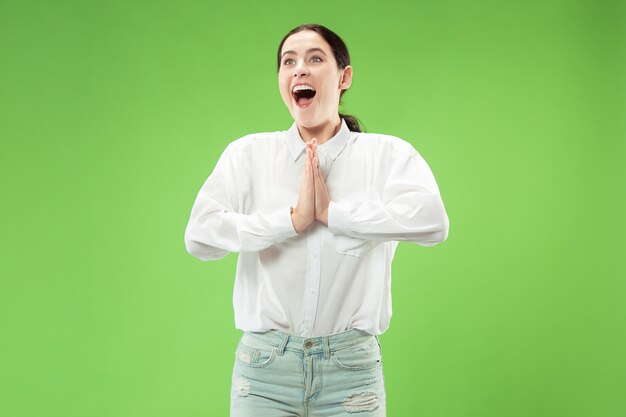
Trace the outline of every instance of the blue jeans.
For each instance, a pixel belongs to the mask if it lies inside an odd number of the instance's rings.
[[[328,336],[307,338],[294,336],[277,330],[262,332],[244,332],[237,347],[231,383],[230,417],[324,417],[337,416],[386,417],[386,400],[382,364],[382,354],[378,337],[356,328],[348,331]]]

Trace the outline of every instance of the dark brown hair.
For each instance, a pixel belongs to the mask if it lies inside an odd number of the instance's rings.
[[[343,69],[350,64],[350,56],[346,45],[342,39],[335,33],[329,29],[319,24],[302,24],[289,31],[284,37],[280,43],[277,54],[277,72],[280,72],[282,46],[288,37],[296,33],[306,30],[310,30],[319,34],[330,46],[336,61],[339,69]],[[352,115],[343,114],[339,112],[340,118],[344,119],[350,131],[362,132],[358,119]],[[340,105],[341,103],[341,98],[347,90],[342,90],[340,94]]]

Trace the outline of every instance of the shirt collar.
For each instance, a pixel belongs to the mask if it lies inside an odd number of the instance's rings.
[[[341,117],[341,127],[336,134],[322,145],[318,145],[318,149],[322,149],[334,160],[338,157],[345,147],[350,136],[350,131],[344,119]],[[295,162],[303,152],[306,146],[306,144],[300,135],[296,122],[295,121],[287,131],[287,144],[293,160]]]

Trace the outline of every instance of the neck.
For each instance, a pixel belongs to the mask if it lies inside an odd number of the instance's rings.
[[[309,142],[312,138],[316,138],[318,144],[322,144],[326,142],[330,139],[335,136],[340,129],[342,125],[341,119],[337,113],[335,120],[318,126],[308,128],[298,125],[298,128],[300,135],[305,142]]]

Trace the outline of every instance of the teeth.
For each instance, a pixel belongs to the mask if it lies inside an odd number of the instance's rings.
[[[312,87],[307,85],[299,85],[295,87],[294,88],[292,92],[295,93],[296,91],[305,90],[310,90],[314,91],[316,90]]]

